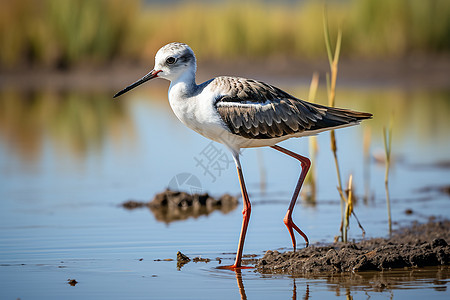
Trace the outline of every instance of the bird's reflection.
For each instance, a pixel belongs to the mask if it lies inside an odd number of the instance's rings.
[[[241,300],[246,300],[247,298],[243,281],[242,274],[242,270],[240,269],[236,269],[234,270]],[[297,299],[297,289],[295,279],[294,277],[293,280],[292,299],[295,300]],[[309,286],[310,285],[306,284],[305,295],[304,293],[303,300],[308,300],[309,298]]]
[[[293,291],[292,300],[296,300],[297,298],[296,285],[295,278],[293,278]]]
[[[296,281],[294,277],[293,279],[293,289],[292,298],[293,300],[297,300],[297,294]],[[305,293],[303,299],[304,300],[308,300],[309,298],[309,286],[310,285],[306,284],[306,288]]]
[[[240,295],[241,296],[241,300],[246,300],[247,298],[245,291],[245,290],[242,277],[241,269],[235,269],[235,273],[238,286]]]

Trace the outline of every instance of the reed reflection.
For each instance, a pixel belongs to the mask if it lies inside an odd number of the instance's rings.
[[[371,111],[375,117],[370,121],[357,128],[363,129],[367,127],[372,128],[370,133],[373,142],[378,139],[382,144],[380,137],[383,127],[388,126],[391,118],[393,117],[393,130],[395,130],[396,136],[394,143],[401,143],[412,136],[422,142],[432,142],[434,141],[442,143],[442,137],[446,136],[445,132],[450,124],[450,90],[446,89],[413,89],[409,90],[393,88],[375,88],[359,89],[339,88],[338,95],[336,101],[343,107],[351,107],[357,110],[364,110]],[[326,104],[323,99],[326,99],[326,89],[319,88],[317,94],[318,104]],[[308,95],[304,86],[297,89],[287,89],[295,94],[302,95]]]
[[[45,142],[49,141],[54,148],[57,154],[66,153],[81,159],[89,150],[100,149],[108,136],[114,143],[124,138],[133,139],[136,132],[129,111],[129,101],[113,101],[109,92],[98,92],[60,91],[47,89],[31,91],[9,90],[0,90],[0,139],[10,151],[29,164],[38,160]],[[449,144],[447,128],[450,128],[450,92],[445,90],[421,91],[406,91],[391,89],[383,90],[345,90],[339,91],[339,101],[342,106],[373,112],[376,117],[369,123],[361,127],[371,134],[367,137],[372,145],[381,145],[379,137],[384,126],[389,123],[390,115],[394,113],[393,127],[395,131],[394,148],[401,149],[401,145],[407,143],[422,147],[433,145],[433,149],[448,148]],[[325,89],[319,89],[317,99],[325,99]],[[305,94],[294,89],[293,93]]]
[[[107,93],[45,90],[33,91],[2,90],[0,94],[0,139],[6,146],[7,150],[16,155],[26,164],[37,163],[47,142],[51,145],[57,155],[70,155],[78,159],[82,159],[88,151],[97,151],[102,148],[107,137],[111,137],[112,143],[124,137],[134,133],[132,121],[126,109],[125,103],[112,101]]]

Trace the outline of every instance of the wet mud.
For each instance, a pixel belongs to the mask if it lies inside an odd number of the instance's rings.
[[[411,227],[399,229],[389,239],[375,238],[354,243],[337,243],[325,246],[312,246],[298,250],[281,253],[277,251],[267,251],[263,257],[258,260],[255,266],[257,272],[268,274],[285,274],[312,277],[312,275],[345,273],[359,271],[380,271],[401,268],[420,268],[428,266],[448,266],[450,262],[450,247],[448,243],[450,239],[450,220],[435,221],[431,220],[425,224],[414,223]]]
[[[73,279],[67,279],[67,283],[72,286],[74,286],[79,282],[77,280]]]
[[[208,215],[216,210],[227,213],[237,208],[238,202],[237,198],[228,194],[225,194],[218,198],[215,198],[206,193],[200,194],[196,193],[192,194],[167,189],[164,192],[156,194],[153,200],[149,202],[144,202],[132,200],[123,203],[122,206],[127,209],[133,209],[147,207],[151,210],[157,220],[163,222],[168,223],[187,219],[192,217],[196,218],[203,215]]]

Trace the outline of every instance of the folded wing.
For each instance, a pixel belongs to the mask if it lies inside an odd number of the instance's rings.
[[[372,114],[337,108],[332,108],[298,99],[280,89],[262,82],[248,79],[229,77],[217,77],[213,82],[224,92],[215,100],[215,106],[219,115],[232,133],[251,139],[270,139],[303,132],[330,129],[346,125],[357,124],[364,119],[371,118]]]

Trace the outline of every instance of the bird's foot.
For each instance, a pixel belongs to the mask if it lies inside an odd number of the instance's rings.
[[[250,266],[244,266],[240,265],[238,266],[235,264],[232,265],[226,266],[218,266],[217,269],[223,269],[234,270],[247,269],[251,269],[255,267]]]
[[[294,252],[295,252],[296,248],[296,241],[293,230],[295,229],[304,239],[306,244],[306,248],[307,246],[308,248],[309,242],[308,238],[304,232],[299,229],[297,225],[293,222],[291,218],[285,218],[284,221],[285,224],[288,229],[289,232],[292,240]]]

